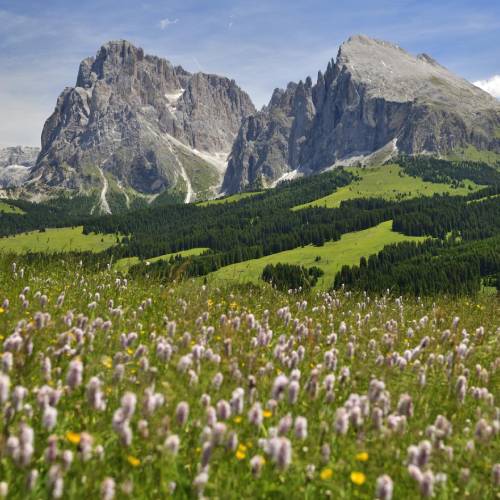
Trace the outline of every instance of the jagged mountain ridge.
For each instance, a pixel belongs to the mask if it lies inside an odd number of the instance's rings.
[[[319,72],[315,85],[310,77],[298,83],[290,83],[286,89],[276,89],[267,107],[244,120],[232,149],[222,189],[227,193],[234,193],[251,187],[272,186],[281,179],[317,172],[340,163],[344,163],[382,151],[387,155],[397,151],[409,154],[429,153],[445,155],[458,148],[472,145],[480,149],[500,151],[500,103],[490,95],[463,79],[456,76],[425,54],[414,57],[396,45],[358,34],[341,45],[336,60],[330,61],[325,73]]]
[[[101,211],[109,211],[104,198],[110,190],[121,191],[128,197],[132,193],[152,198],[166,191],[175,191],[183,194],[185,201],[194,201],[197,191],[214,189],[220,182],[225,166],[225,161],[243,119],[256,111],[249,97],[234,81],[224,77],[202,73],[192,74],[164,59],[148,55],[127,41],[112,41],[102,46],[95,57],[84,59],[80,65],[76,85],[65,89],[58,99],[55,110],[45,123],[42,134],[42,148],[37,162],[24,186],[24,192],[51,196],[63,192],[87,192],[98,187],[101,191]]]

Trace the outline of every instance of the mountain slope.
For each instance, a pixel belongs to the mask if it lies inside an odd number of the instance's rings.
[[[456,76],[426,55],[412,56],[396,45],[359,35],[352,37],[340,47],[336,61],[330,61],[325,74],[320,72],[314,85],[309,77],[303,82],[289,84],[286,90],[276,89],[268,106],[256,114],[244,120],[232,150],[222,189],[228,193],[238,192],[249,187],[268,186],[283,178],[316,172],[341,162],[348,163],[378,152],[380,157],[386,157],[396,150],[409,154],[426,153],[443,155],[472,144],[476,149],[500,151],[500,103],[488,94],[470,83]]]
[[[108,188],[127,195],[143,195],[151,199],[164,192],[183,193],[185,201],[192,201],[197,195],[191,188],[195,181],[190,174],[194,170],[206,180],[202,184],[209,190],[218,184],[225,166],[225,161],[242,120],[256,111],[250,99],[233,81],[223,77],[201,73],[192,74],[164,59],[144,54],[143,50],[126,41],[112,41],[101,47],[95,58],[86,58],[80,65],[76,86],[65,89],[58,99],[55,110],[45,124],[42,135],[42,151],[24,189],[26,193],[52,195],[67,191],[85,193],[97,189],[101,194],[101,210],[106,211],[106,192]]]
[[[16,188],[24,183],[28,177],[31,170],[35,165],[40,149],[35,147],[16,146],[14,147],[0,148],[0,191],[4,189]]]

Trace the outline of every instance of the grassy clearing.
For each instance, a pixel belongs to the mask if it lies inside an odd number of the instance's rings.
[[[68,259],[65,265],[32,267],[23,263],[25,274],[13,273],[10,261],[0,261],[3,286],[0,292],[0,352],[2,360],[0,415],[2,426],[0,484],[10,500],[52,498],[83,499],[114,498],[190,498],[357,499],[390,498],[376,493],[382,475],[393,487],[393,499],[420,499],[420,491],[432,489],[435,500],[499,498],[500,486],[492,482],[500,454],[498,403],[499,306],[495,298],[468,299],[368,297],[341,293],[299,296],[276,293],[269,286],[222,288],[185,283],[163,287],[154,280],[117,281],[116,272],[91,273]]]
[[[82,234],[83,226],[78,227],[54,228],[46,229],[44,232],[34,231],[18,234],[18,235],[0,238],[0,252],[11,252],[20,254],[30,252],[58,252],[85,251],[100,252],[116,244],[116,235],[102,234],[92,234],[86,235]]]
[[[264,191],[256,191],[254,192],[247,192],[239,193],[232,195],[226,197],[209,200],[202,202],[196,204],[202,206],[214,205],[226,203],[233,203],[262,193]]]
[[[0,215],[1,213],[12,214],[20,214],[18,215],[25,214],[23,210],[17,207],[2,201],[0,201]]]
[[[166,254],[148,259],[145,261],[152,263],[163,260],[168,260],[172,257],[179,255],[185,257],[200,255],[209,249],[207,248],[195,248],[191,249],[173,253]],[[140,263],[140,259],[137,257],[128,257],[117,260],[114,265],[114,269],[121,272],[125,273],[134,265]]]
[[[500,197],[500,194],[495,194],[497,195],[485,196],[485,197],[474,200],[471,200],[466,203],[469,204],[470,204],[482,202],[488,200],[495,199]]]
[[[314,206],[332,208],[338,207],[342,201],[358,198],[380,197],[387,199],[405,199],[423,196],[431,196],[435,194],[448,193],[456,195],[470,194],[471,190],[476,190],[481,187],[470,181],[465,181],[465,187],[455,189],[446,184],[426,182],[421,179],[406,175],[398,165],[385,165],[387,166],[362,168],[358,167],[349,167],[345,169],[362,178],[349,185],[341,188],[329,195],[314,201],[294,207],[295,210]]]
[[[263,268],[268,264],[285,263],[300,265],[307,267],[316,266],[322,269],[325,273],[318,281],[317,288],[326,289],[332,285],[335,276],[342,266],[358,264],[361,257],[366,257],[379,251],[386,245],[408,240],[420,241],[425,238],[409,237],[392,231],[392,221],[387,221],[374,227],[362,231],[344,234],[339,241],[325,243],[322,247],[307,246],[271,255],[258,259],[251,260],[227,266],[207,276],[210,282],[222,283],[226,282],[233,283],[259,283]],[[316,261],[317,256],[322,259]]]
[[[493,151],[479,150],[475,147],[470,145],[466,148],[458,149],[449,155],[448,154],[447,159],[454,161],[464,161],[482,162],[487,163],[491,165],[495,165],[500,162],[500,154]]]

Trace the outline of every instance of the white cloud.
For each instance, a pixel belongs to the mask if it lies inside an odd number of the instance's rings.
[[[500,100],[500,75],[495,75],[490,78],[483,80],[475,81],[474,84],[492,95]]]
[[[176,24],[180,21],[177,18],[172,20],[168,18],[167,18],[160,20],[159,27],[160,25],[160,29],[164,30],[165,29],[169,26],[175,24]]]

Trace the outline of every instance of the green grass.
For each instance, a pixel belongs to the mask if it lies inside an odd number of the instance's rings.
[[[342,201],[359,198],[380,197],[386,199],[405,199],[423,196],[431,196],[435,194],[448,193],[456,195],[463,195],[471,193],[469,186],[474,190],[481,188],[471,181],[465,181],[465,187],[455,189],[446,184],[426,182],[421,179],[406,175],[398,165],[385,165],[387,166],[362,168],[358,167],[349,167],[345,169],[362,178],[361,179],[339,189],[334,193],[305,204],[294,207],[295,210],[314,206],[330,208],[338,207]]]
[[[497,296],[498,294],[496,287],[490,286],[485,286],[483,284],[479,293],[482,295],[489,296]]]
[[[259,259],[255,259],[227,266],[222,268],[208,276],[208,281],[219,283],[227,282],[234,283],[243,283],[247,282],[258,283],[263,269],[267,264],[286,263],[300,265],[308,267],[316,266],[323,270],[324,274],[318,281],[317,288],[326,289],[332,285],[335,275],[343,265],[353,265],[358,264],[361,257],[367,257],[378,252],[386,245],[409,240],[420,241],[426,238],[409,237],[392,231],[392,221],[386,221],[374,227],[362,231],[344,234],[339,241],[327,242],[324,246],[316,247],[311,245],[270,255]],[[316,257],[322,258],[316,262]]]
[[[221,204],[226,203],[232,203],[237,202],[243,199],[251,197],[262,193],[264,191],[255,191],[253,192],[247,192],[239,193],[225,197],[211,200],[204,201],[197,204],[199,206],[204,206]]]
[[[0,215],[1,213],[12,214],[20,214],[18,215],[25,214],[23,210],[15,206],[2,201],[0,201]]]
[[[116,244],[116,235],[102,234],[94,234],[84,235],[82,232],[83,226],[46,229],[44,232],[34,231],[18,234],[18,235],[0,238],[0,252],[26,253],[29,252],[58,252],[85,251],[100,252]]]
[[[500,154],[493,151],[479,150],[475,147],[470,145],[465,148],[458,149],[449,155],[448,154],[447,159],[454,161],[460,161],[462,160],[478,162],[484,162],[493,165],[497,164],[500,160]],[[496,134],[500,133],[498,130]]]
[[[184,166],[186,172],[191,182],[192,188],[199,198],[204,199],[211,195],[213,195],[212,188],[218,184],[220,175],[217,171],[215,167],[206,161],[194,155],[187,152],[182,148],[176,148],[177,155]]]
[[[482,202],[487,200],[499,198],[500,196],[500,194],[495,194],[497,195],[486,196],[475,200],[471,200],[467,202],[467,204],[476,203]]]
[[[162,260],[168,260],[172,257],[179,255],[183,257],[187,257],[191,256],[200,255],[204,252],[208,250],[208,248],[195,248],[187,250],[166,254],[151,258],[145,260],[148,262],[153,263]],[[128,257],[117,260],[114,265],[114,269],[121,272],[126,273],[132,266],[137,264],[141,262],[138,257]]]
[[[379,298],[337,291],[335,296],[322,294],[292,295],[277,292],[267,285],[256,287],[202,286],[193,282],[166,283],[139,277],[117,285],[115,272],[90,270],[68,255],[64,260],[33,263],[16,256],[17,265],[25,270],[22,278],[12,271],[12,259],[0,256],[0,354],[3,358],[1,420],[0,482],[9,500],[54,499],[54,477],[63,478],[62,499],[102,499],[103,482],[111,483],[117,499],[289,499],[374,500],[378,477],[388,475],[394,486],[393,500],[420,500],[419,486],[407,470],[408,448],[429,439],[433,447],[421,468],[443,479],[435,482],[433,500],[498,500],[500,488],[492,483],[492,471],[500,456],[500,442],[494,428],[498,425],[499,351],[499,305],[496,297]],[[226,406],[236,393],[244,396],[223,415],[218,411],[217,426],[210,423],[204,399],[212,410]],[[291,450],[290,460],[281,467],[271,455],[276,443]],[[19,463],[13,451],[24,425],[23,448],[30,464]],[[289,416],[293,423],[278,441],[269,441],[282,419]],[[209,464],[204,491],[199,490],[202,450]],[[50,394],[57,395],[57,417],[47,429],[50,402]],[[293,424],[299,416],[307,419],[307,435],[297,436]],[[247,418],[254,402],[261,406],[258,423]],[[465,378],[468,387],[461,402],[457,396],[457,383]],[[339,432],[339,410],[347,413],[345,432]],[[281,395],[273,390],[279,373],[285,378]],[[190,405],[185,420],[178,419],[179,403]],[[128,445],[121,439],[120,429],[129,429],[133,437]],[[179,445],[174,454],[164,444],[177,436]],[[29,490],[26,479],[34,468],[39,476]],[[291,377],[299,386],[294,400],[289,399]],[[250,460],[261,465],[259,477],[252,475]],[[477,386],[487,398],[475,399],[472,388]],[[47,446],[58,452],[51,464]],[[24,445],[34,435],[34,448]],[[3,354],[10,343],[12,356]],[[25,401],[17,402],[25,387]]]

